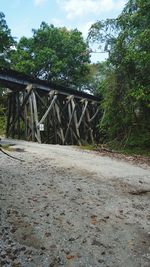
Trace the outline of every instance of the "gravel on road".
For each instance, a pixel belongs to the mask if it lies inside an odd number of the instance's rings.
[[[150,267],[150,167],[137,166],[124,161],[101,156],[91,151],[83,151],[71,146],[50,145],[14,140],[4,140],[3,142],[13,144],[12,150],[7,153],[24,161],[13,160],[0,152],[0,266],[25,267],[59,267],[63,266],[74,267]]]

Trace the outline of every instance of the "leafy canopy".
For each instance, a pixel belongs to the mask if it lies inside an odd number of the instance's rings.
[[[0,13],[0,67],[5,66],[5,67],[9,67],[10,63],[10,57],[11,49],[14,44],[15,43],[13,38],[12,38],[10,29],[8,27],[5,19],[5,15],[1,12]]]
[[[77,29],[73,30],[68,30],[65,28],[57,28],[52,25],[49,25],[44,22],[43,21],[39,29],[33,31],[33,37],[31,38],[22,37],[20,41],[17,46],[17,50],[12,55],[13,68],[17,70],[22,71],[28,74],[32,74],[35,78],[36,77],[57,82],[61,82],[65,84],[69,84],[80,85],[83,83],[86,76],[89,70],[88,66],[89,60],[89,53],[87,53],[88,47],[83,38],[81,33]]]
[[[150,144],[149,126],[150,124],[150,82],[149,78],[150,62],[150,1],[148,0],[129,0],[122,12],[116,19],[108,19],[104,21],[99,21],[92,25],[89,34],[89,40],[95,42],[99,42],[101,47],[104,47],[104,50],[109,52],[109,57],[105,74],[105,80],[99,85],[99,89],[103,95],[102,109],[104,114],[100,126],[104,133],[104,137],[111,139],[116,138],[123,142],[132,144],[136,143]]]

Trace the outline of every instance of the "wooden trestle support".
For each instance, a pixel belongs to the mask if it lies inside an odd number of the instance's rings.
[[[37,141],[40,143],[67,144],[75,144],[80,145],[84,143],[95,143],[98,139],[98,131],[97,126],[99,114],[99,103],[96,101],[90,99],[64,94],[55,90],[51,90],[45,94],[41,94],[34,86],[35,85],[30,84],[22,91],[14,91],[8,94],[8,100],[7,123],[6,135],[9,137],[28,140]],[[44,128],[44,131],[41,131],[41,124]]]

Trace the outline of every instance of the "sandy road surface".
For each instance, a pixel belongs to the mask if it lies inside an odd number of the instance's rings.
[[[55,145],[40,145],[35,143],[20,141],[8,140],[16,145],[13,147],[22,149],[22,152],[13,151],[8,153],[24,160],[23,162],[11,159],[1,153],[0,154],[0,266],[25,267],[55,267],[59,266],[76,267],[150,267],[150,169],[136,166],[126,162],[101,156],[93,152],[80,151],[78,148]]]

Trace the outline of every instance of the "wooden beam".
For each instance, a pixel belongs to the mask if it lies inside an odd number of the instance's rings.
[[[47,106],[41,97],[38,93],[37,90],[34,90],[34,92],[37,97],[40,101],[42,105],[46,108],[47,108]]]
[[[25,140],[27,140],[28,134],[28,125],[27,112],[27,107],[25,104],[24,111],[24,119],[25,133]]]
[[[74,119],[75,127],[77,135],[79,138],[80,141],[80,133],[78,127],[77,114],[75,109],[74,115]],[[74,99],[71,99],[72,109],[74,109],[75,105]]]
[[[12,94],[9,94],[8,97],[8,106],[7,119],[6,132],[6,136],[8,139],[9,135],[9,130],[11,117],[12,113],[11,115],[12,107]]]
[[[45,113],[39,122],[38,125],[43,123],[47,116],[51,110],[54,104],[55,103],[58,96],[59,95],[54,95],[54,98],[52,100],[50,105]]]
[[[20,114],[24,108],[24,107],[26,104],[31,93],[33,89],[32,84],[31,84],[27,86],[25,90],[27,90],[27,93],[20,108]],[[13,120],[9,129],[9,132],[13,131],[13,129],[17,120],[17,114],[16,114],[13,119]],[[15,107],[16,106],[13,106],[13,110]],[[12,105],[15,105],[15,103],[13,100],[14,104]]]
[[[16,93],[13,93],[12,96],[12,120],[11,124],[12,122],[10,129],[9,127],[10,134],[11,132],[11,137],[14,138],[15,132],[15,123],[17,120],[17,114],[15,118],[16,110]],[[16,121],[15,119],[16,117]]]
[[[70,119],[68,125],[65,135],[64,141],[63,144],[66,144],[66,142],[70,128],[74,114],[75,110],[75,105],[72,112],[72,114],[69,114]],[[70,113],[70,112],[69,111],[69,113]]]
[[[31,96],[29,96],[29,100],[30,114],[30,119],[31,131],[32,141],[34,141],[35,133],[34,129],[34,125],[33,110],[33,105]]]
[[[89,120],[89,122],[91,122],[95,119],[99,112],[99,108],[98,107],[95,113]]]
[[[20,139],[20,117],[21,119],[20,114],[20,101],[19,94],[21,93],[17,92],[16,97],[16,103],[17,117],[18,117],[17,122],[17,129],[18,139]]]
[[[41,143],[41,138],[39,126],[40,123],[38,121],[38,117],[37,104],[35,94],[32,90],[32,95],[31,95],[33,103],[34,117],[36,129],[36,135],[35,136],[38,142]]]
[[[64,143],[64,139],[65,139],[63,131],[62,126],[61,120],[59,107],[57,103],[55,103],[56,112],[58,120],[60,132],[61,137],[62,141],[62,145]]]
[[[90,110],[86,109],[87,119],[89,127],[90,135],[90,136],[92,143],[94,143],[93,132],[93,131],[90,124],[90,118],[89,111]]]
[[[26,94],[20,109],[22,111],[27,102],[30,95],[33,89],[33,85],[31,84],[29,84],[25,89],[27,92],[27,94]]]
[[[88,103],[87,99],[86,101],[85,99],[85,105],[82,112],[79,122],[78,121],[77,125],[78,130],[80,126],[82,121],[85,114]]]

